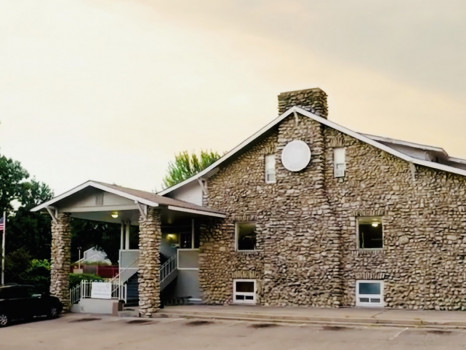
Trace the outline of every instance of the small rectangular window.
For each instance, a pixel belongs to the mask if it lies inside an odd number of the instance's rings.
[[[334,176],[337,177],[343,177],[345,176],[346,166],[346,153],[345,148],[335,148],[334,151]]]
[[[383,281],[365,280],[357,281],[356,288],[356,306],[373,307],[384,307],[383,296]]]
[[[252,222],[246,223],[236,223],[236,247],[238,251],[250,251],[256,249],[256,224]]]
[[[357,226],[358,230],[357,234],[358,240],[358,249],[383,249],[383,228],[382,221],[381,217],[361,217],[357,219],[358,224]]]
[[[271,154],[273,155],[267,155],[265,158],[265,179],[266,183],[275,183],[276,181],[275,159],[275,155]]]
[[[234,280],[233,295],[233,302],[240,304],[256,304],[256,280]]]

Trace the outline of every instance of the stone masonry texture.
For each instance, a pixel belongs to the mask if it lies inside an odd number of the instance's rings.
[[[159,210],[152,208],[148,208],[148,212],[145,219],[141,216],[139,222],[139,273],[138,277],[139,287],[139,312],[141,317],[150,317],[159,310],[160,304],[160,256],[159,256],[161,240],[161,223]]]
[[[63,304],[63,311],[70,311],[69,285],[69,281],[68,277],[70,269],[70,248],[71,242],[70,223],[70,219],[69,215],[62,213],[58,213],[57,222],[52,221],[52,229],[51,264],[51,280],[50,291],[51,295],[58,297]]]
[[[319,88],[314,88],[310,89],[294,91],[281,93],[279,96],[278,110],[280,115],[287,111],[290,107],[296,106],[300,107],[322,117],[327,118],[328,112],[327,95],[324,91]]]
[[[356,302],[355,288],[357,280],[380,280],[384,282],[384,300],[387,308],[454,310],[466,310],[466,177],[412,164],[304,116],[290,116],[230,161],[223,164],[217,173],[209,179],[203,205],[226,212],[227,218],[201,226],[200,265],[200,282],[204,302],[212,304],[232,304],[234,278],[256,279],[258,288],[257,304],[277,306],[296,305],[323,307],[353,307]],[[357,219],[368,216],[381,216],[383,224],[383,250],[360,250],[357,244]],[[293,140],[302,140],[310,146],[312,156],[309,164],[302,172],[290,172],[282,166],[280,155],[286,144]],[[252,252],[236,252],[235,247],[235,223],[255,221],[257,229],[257,250]],[[346,151],[346,175],[341,178],[334,178],[333,151],[334,147],[344,147]],[[266,185],[264,171],[265,155],[274,154],[276,158],[276,183]]]

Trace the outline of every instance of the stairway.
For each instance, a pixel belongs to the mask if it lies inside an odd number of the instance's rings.
[[[139,298],[138,283],[138,277],[139,273],[136,273],[128,279],[127,283],[126,281],[127,287],[127,300],[125,305],[130,306],[134,306],[138,305]]]
[[[176,255],[174,255],[167,260],[161,265],[160,270],[160,292],[164,291],[164,290],[176,280],[177,274]],[[127,300],[125,305],[129,306],[133,306],[138,305],[139,298],[138,283],[138,277],[139,273],[135,273],[126,281],[127,287]]]

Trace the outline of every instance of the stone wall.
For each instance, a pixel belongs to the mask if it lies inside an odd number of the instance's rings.
[[[63,311],[70,311],[69,281],[68,277],[70,270],[70,248],[71,244],[70,221],[69,215],[60,212],[57,217],[57,222],[52,221],[52,229],[51,264],[51,280],[50,291],[51,295],[58,297],[63,304]]]
[[[365,279],[383,280],[385,285],[384,297],[388,308],[429,309],[466,309],[466,279],[464,266],[466,254],[466,213],[465,209],[466,181],[464,177],[410,164],[376,148],[305,117],[290,117],[222,168],[208,182],[208,191],[203,204],[227,213],[226,220],[202,229],[200,253],[200,281],[206,303],[232,303],[233,279],[244,275],[256,279],[259,285],[258,303],[264,305],[302,305],[326,307],[355,306],[355,281]],[[359,216],[383,216],[384,248],[380,251],[364,251],[357,248],[356,222]],[[283,146],[295,139],[304,140],[311,148],[311,162],[304,171],[296,173],[289,172],[281,165],[280,156]],[[239,221],[256,221],[258,237],[258,251],[250,253],[235,251],[235,224]],[[345,178],[335,178],[333,174],[333,147],[345,147],[347,168]],[[264,157],[268,154],[276,154],[277,171],[275,184],[266,184],[264,180]]]
[[[139,222],[139,273],[138,277],[139,289],[139,312],[141,317],[150,317],[160,308],[160,260],[161,228],[160,211],[153,208],[148,208],[148,212],[145,219],[141,216]]]

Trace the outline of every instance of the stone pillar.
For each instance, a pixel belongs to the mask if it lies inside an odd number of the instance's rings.
[[[152,208],[148,208],[146,219],[141,216],[139,220],[139,275],[138,279],[139,285],[139,312],[141,317],[149,318],[160,308],[160,255],[161,233],[161,223],[159,210]]]
[[[51,295],[58,297],[63,304],[63,311],[70,311],[70,305],[69,282],[68,278],[70,271],[70,249],[71,243],[70,220],[69,214],[59,213],[57,218],[57,222],[52,221],[52,235],[51,258],[51,280],[50,291]]]

